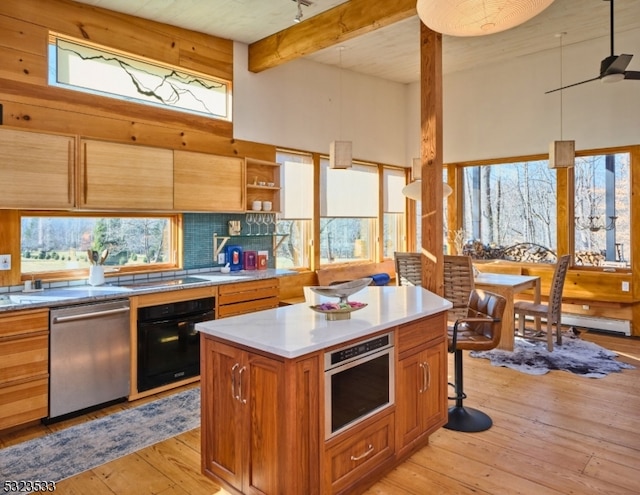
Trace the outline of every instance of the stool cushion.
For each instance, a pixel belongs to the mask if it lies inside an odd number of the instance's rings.
[[[377,286],[382,286],[387,285],[390,281],[390,277],[388,274],[384,273],[380,273],[376,274],[370,275],[370,277],[373,281],[372,285]]]

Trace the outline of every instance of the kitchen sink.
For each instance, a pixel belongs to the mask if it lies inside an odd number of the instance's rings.
[[[22,294],[18,295],[7,295],[10,304],[31,304],[47,302],[55,302],[70,299],[70,296],[49,296],[34,294]]]
[[[192,277],[205,280],[212,282],[223,282],[239,280],[243,279],[252,278],[249,276],[243,275],[223,274],[219,274],[221,275],[215,274],[217,275],[192,275]]]

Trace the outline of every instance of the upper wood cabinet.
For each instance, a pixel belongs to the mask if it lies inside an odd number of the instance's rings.
[[[115,210],[173,210],[173,151],[165,149],[82,139],[80,149],[80,162],[78,182],[78,207],[83,208]]]
[[[174,151],[174,209],[180,211],[238,212],[244,212],[245,206],[245,187],[244,162],[242,158],[226,157],[194,152]]]
[[[73,180],[75,139],[71,137],[38,133],[4,128],[0,128],[0,171],[2,178],[2,194],[0,194],[0,207],[16,209],[68,209],[74,206],[74,193]]]

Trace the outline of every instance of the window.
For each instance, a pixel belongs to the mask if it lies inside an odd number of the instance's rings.
[[[230,82],[183,69],[145,60],[135,56],[53,33],[51,33],[49,43],[49,84],[79,91],[151,105],[204,115],[208,117],[231,121]]]
[[[278,151],[276,157],[277,162],[281,164],[281,182],[283,186],[282,205],[282,212],[277,223],[277,233],[282,235],[276,236],[276,268],[310,268],[310,250],[312,234],[313,200],[313,161],[311,155],[282,151]]]
[[[448,212],[448,197],[451,193],[451,188],[447,185],[447,170],[445,167],[443,170],[443,253],[448,254],[448,242],[454,242],[455,237],[455,233],[448,234],[447,224]],[[422,208],[421,201],[415,201],[415,247],[411,248],[414,251],[422,251]]]
[[[21,218],[21,271],[23,275],[41,274],[46,278],[56,278],[74,270],[87,269],[90,265],[87,250],[101,253],[106,249],[110,250],[105,265],[124,272],[164,269],[177,267],[174,255],[177,217],[168,216],[158,217],[87,216],[83,215],[65,216],[52,215],[46,216],[23,214]]]
[[[575,264],[585,266],[609,266],[630,267],[631,242],[630,229],[630,153],[618,153],[614,154],[577,157],[574,170],[575,182]]]
[[[504,259],[516,261],[556,263],[556,172],[548,167],[548,160],[535,161],[471,167],[464,168],[464,184],[463,195],[464,209],[463,226],[465,243],[464,252],[478,259]]]
[[[402,193],[402,189],[405,185],[406,180],[404,171],[385,167],[383,170],[383,194],[384,202],[383,209],[384,213],[383,224],[383,257],[389,259],[393,259],[395,251],[406,251],[405,242],[406,237],[405,220],[405,214],[406,198]]]
[[[321,264],[362,260],[371,261],[375,259],[376,253],[377,225],[379,202],[378,170],[376,166],[354,163],[350,169],[330,169],[328,159],[324,158],[321,161],[321,176],[320,199],[321,214],[320,223],[320,252]]]

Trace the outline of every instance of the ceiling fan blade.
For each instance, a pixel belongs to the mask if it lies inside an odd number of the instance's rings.
[[[576,83],[565,86],[548,91],[544,93],[547,94],[558,91],[573,87],[579,85],[589,82],[597,80],[601,78],[600,76],[594,78],[586,80]]]
[[[625,74],[625,79],[636,80],[640,80],[640,71],[626,71]]]
[[[612,74],[624,73],[631,60],[634,55],[623,54],[618,56],[608,57],[603,60],[601,64],[601,76]]]

